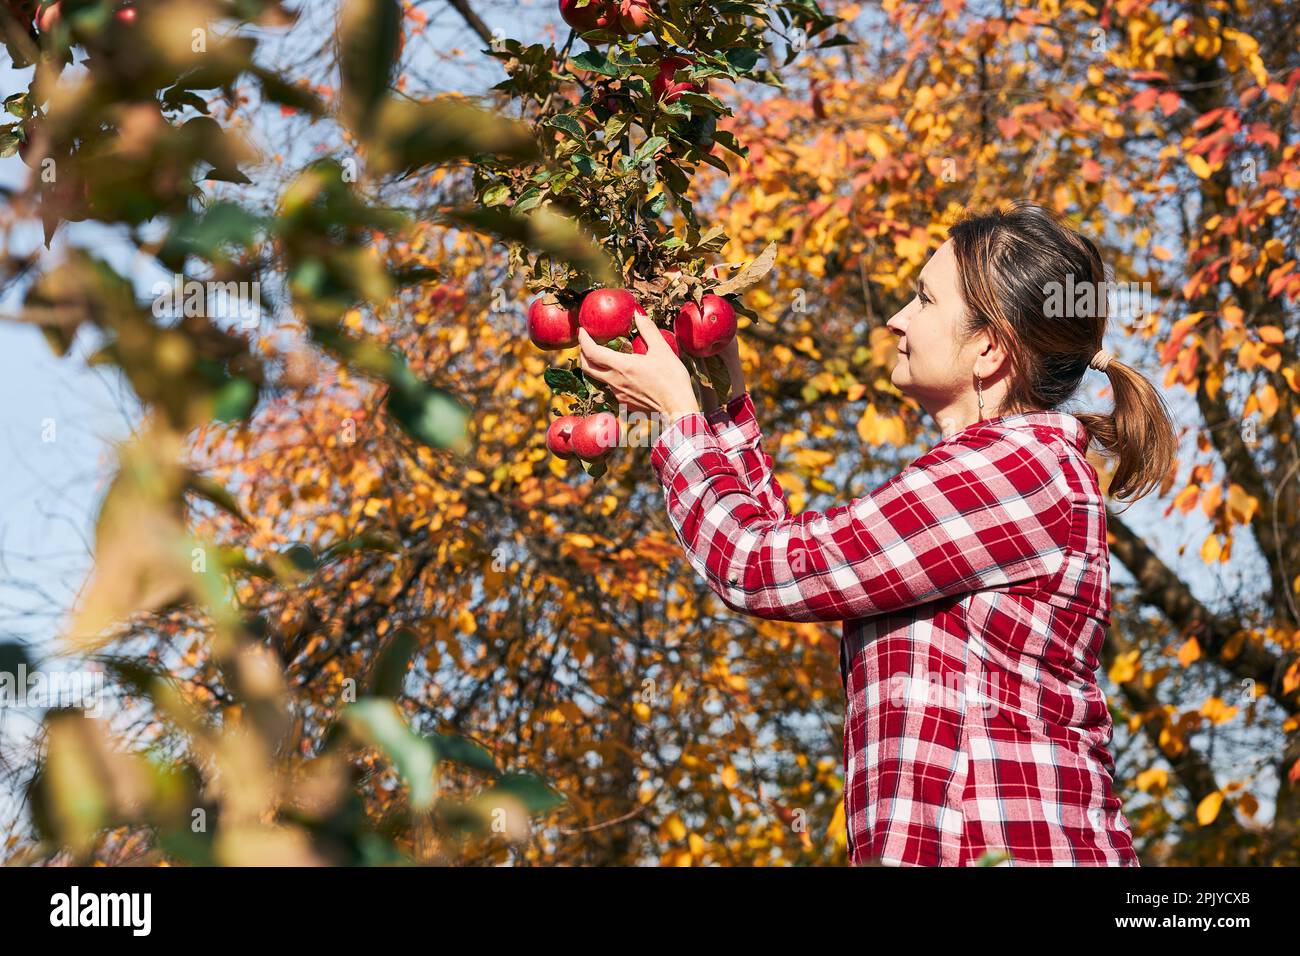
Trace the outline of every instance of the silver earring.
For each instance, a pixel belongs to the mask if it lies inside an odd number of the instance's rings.
[[[981,410],[984,408],[984,402],[982,394],[982,381],[978,375],[976,377],[977,384],[978,406]]]

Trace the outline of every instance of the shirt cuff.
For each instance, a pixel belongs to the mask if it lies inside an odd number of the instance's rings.
[[[719,446],[723,451],[730,451],[742,447],[756,447],[760,440],[761,435],[756,416],[756,412],[750,393],[746,391],[731,399],[728,403],[709,413],[706,417],[714,432]]]
[[[668,489],[685,466],[703,456],[708,457],[708,452],[721,453],[719,442],[704,413],[692,412],[676,419],[659,436],[651,447],[651,461],[660,481]]]

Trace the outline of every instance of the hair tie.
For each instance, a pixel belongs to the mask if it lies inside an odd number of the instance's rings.
[[[1102,348],[1094,355],[1089,363],[1090,367],[1104,372],[1112,359],[1115,358],[1113,354],[1104,348]]]

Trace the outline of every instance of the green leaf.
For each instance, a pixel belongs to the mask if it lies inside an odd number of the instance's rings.
[[[620,74],[618,67],[609,61],[603,53],[595,50],[588,50],[572,58],[574,62],[580,69],[594,72],[611,77],[616,77]]]
[[[227,201],[218,201],[202,211],[188,210],[174,221],[160,254],[164,259],[194,255],[210,260],[229,258],[228,248],[247,249],[253,246],[265,220],[236,203]]]
[[[586,134],[579,122],[573,117],[567,114],[559,114],[546,121],[545,125],[560,129],[581,141],[585,142]]]
[[[355,537],[336,542],[325,549],[321,556],[321,563],[326,563],[347,554],[364,551],[373,551],[394,554],[401,553],[401,543],[392,535],[385,532],[371,531],[359,535]]]
[[[586,398],[590,394],[591,390],[586,380],[571,370],[557,367],[550,367],[545,370],[543,377],[547,385],[551,388],[553,393],[572,395],[580,399]]]
[[[520,800],[525,806],[530,815],[545,812],[566,802],[566,798],[552,788],[538,776],[527,773],[515,773],[501,776],[487,793],[492,794],[505,794]]]
[[[606,143],[614,143],[621,137],[625,129],[630,125],[631,117],[626,111],[611,116],[603,128],[602,135]]]
[[[454,209],[443,213],[444,218],[496,236],[503,239],[522,243],[530,248],[566,262],[589,275],[595,284],[608,285],[615,281],[616,273],[613,262],[603,248],[590,237],[575,221],[544,206],[525,216],[515,215],[500,209]]]
[[[487,207],[499,206],[505,204],[510,195],[510,188],[508,184],[502,183],[497,183],[488,187],[484,192],[480,200],[483,205]]]
[[[292,566],[300,571],[313,572],[317,569],[318,563],[314,551],[310,546],[303,543],[295,543],[283,552],[283,557],[287,559]]]
[[[410,664],[419,646],[418,636],[408,628],[399,628],[379,653],[371,674],[369,694],[375,697],[388,697],[395,698],[401,695]]]
[[[386,402],[387,411],[412,437],[432,447],[449,447],[462,441],[466,433],[468,411],[454,396],[443,390],[419,383],[414,386],[391,389]]]
[[[644,203],[641,208],[642,215],[648,218],[658,218],[665,210],[667,206],[667,192],[661,191]]]
[[[704,150],[700,150],[700,159],[704,162],[716,168],[729,175],[731,171],[726,161]]]
[[[538,207],[546,199],[547,191],[536,187],[531,187],[524,192],[510,209],[511,213],[515,215],[520,215]]]
[[[256,403],[258,391],[253,383],[241,377],[237,377],[229,380],[214,392],[214,418],[219,421],[229,422],[246,419]]]
[[[7,158],[18,152],[19,148],[24,141],[21,135],[17,132],[16,127],[10,127],[0,132],[0,158]]]
[[[732,111],[716,96],[699,92],[688,91],[681,94],[679,101],[692,106],[698,106],[710,112],[720,115],[731,115]]]
[[[498,769],[492,755],[480,745],[460,736],[433,733],[426,735],[433,741],[440,758],[490,773],[496,774]]]
[[[313,92],[295,83],[288,82],[277,73],[255,65],[250,72],[259,80],[263,95],[268,101],[302,111],[318,118],[326,115],[328,111],[323,101]]]
[[[23,91],[10,95],[3,100],[5,111],[14,116],[20,119],[24,119],[27,115],[29,111],[28,100],[28,91]]]
[[[237,501],[231,492],[213,479],[195,472],[190,472],[186,483],[185,490],[207,500],[242,522],[247,523],[247,520],[240,509]]]
[[[721,401],[730,391],[730,382],[729,373],[724,362],[721,357],[715,355],[703,359],[701,363],[713,390]]]
[[[633,165],[639,166],[648,159],[654,156],[657,151],[668,144],[667,138],[660,136],[652,136],[643,142],[637,149],[633,159]]]
[[[418,102],[389,97],[381,106],[372,136],[371,165],[379,174],[413,169],[486,153],[522,163],[537,158],[539,151],[533,130],[525,124],[456,101]]]
[[[735,154],[742,157],[747,157],[749,154],[749,148],[740,144],[734,133],[728,130],[715,130],[713,134],[714,140],[726,149]]]
[[[436,769],[437,755],[433,743],[428,739],[412,731],[395,704],[389,699],[366,697],[348,706],[343,713],[343,721],[348,730],[362,743],[379,748],[388,756],[410,789],[410,803],[415,810],[425,810],[432,806],[436,793]]]
[[[724,57],[731,65],[742,72],[746,72],[752,69],[759,59],[759,51],[755,49],[743,48],[734,48],[726,51]]]

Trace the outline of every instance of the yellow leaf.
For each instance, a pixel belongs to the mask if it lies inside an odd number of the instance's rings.
[[[1238,710],[1237,706],[1228,706],[1220,699],[1216,697],[1211,697],[1201,706],[1200,713],[1216,725],[1228,722],[1235,716]]]
[[[1118,684],[1124,684],[1134,679],[1140,669],[1138,663],[1140,651],[1134,650],[1117,656],[1108,673],[1109,679]]]
[[[665,823],[666,828],[670,837],[674,840],[680,840],[686,837],[687,832],[684,824],[678,815],[672,814]]]
[[[1190,638],[1181,646],[1178,652],[1178,660],[1183,667],[1187,667],[1200,658],[1201,654],[1199,644],[1195,638]]]
[[[1201,800],[1197,807],[1196,813],[1199,824],[1203,826],[1207,826],[1215,821],[1220,811],[1223,801],[1223,793],[1216,791]]]
[[[866,135],[866,144],[867,148],[876,159],[882,159],[890,152],[890,148],[884,137],[877,132],[873,131],[869,131]]]
[[[1167,788],[1168,774],[1163,768],[1151,768],[1137,775],[1136,782],[1138,787],[1142,792],[1161,791]]]
[[[1200,492],[1199,485],[1190,485],[1180,491],[1173,501],[1173,506],[1181,511],[1185,514],[1189,513],[1195,505]]]
[[[1194,154],[1189,154],[1187,158],[1187,163],[1194,173],[1201,179],[1207,179],[1211,174],[1211,170],[1207,161],[1201,156]]]
[[[1279,399],[1275,388],[1270,384],[1265,384],[1257,394],[1258,403],[1262,414],[1266,419],[1271,417],[1278,411],[1279,405]]]
[[[827,835],[838,844],[842,845],[846,844],[846,820],[843,799],[837,805],[828,827]]]
[[[738,781],[738,774],[734,766],[728,765],[723,770],[721,774],[722,782],[727,789],[734,789]]]
[[[1250,495],[1239,485],[1234,483],[1230,485],[1228,496],[1228,512],[1231,519],[1237,524],[1248,524],[1252,519],[1258,508],[1259,503],[1258,499]]]

